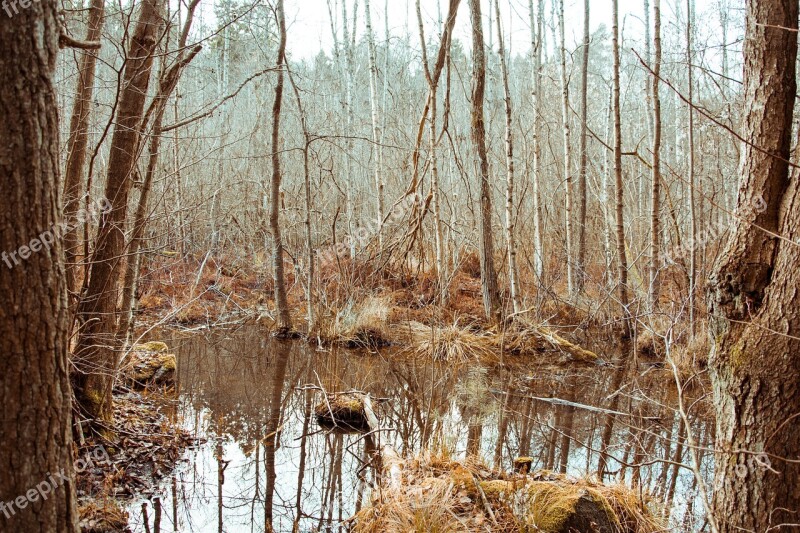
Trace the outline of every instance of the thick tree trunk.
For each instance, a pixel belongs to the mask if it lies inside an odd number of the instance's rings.
[[[283,0],[277,0],[277,7],[276,14],[279,32],[279,43],[277,64],[278,72],[272,114],[272,139],[271,143],[272,157],[272,176],[270,186],[270,201],[269,224],[273,242],[272,257],[276,310],[278,315],[277,332],[282,335],[288,334],[292,329],[292,324],[286,291],[284,268],[283,243],[279,219],[280,209],[280,190],[282,179],[279,148],[280,142],[280,126],[286,62],[286,27]]]
[[[67,158],[64,182],[64,218],[68,221],[74,221],[79,210],[83,191],[83,173],[89,137],[88,133],[90,112],[92,105],[98,50],[87,49],[82,52],[67,144]],[[66,261],[67,284],[70,300],[78,301],[77,290],[78,269],[77,260],[80,246],[79,239],[80,226],[72,223],[69,230],[64,233],[64,241]],[[89,13],[86,41],[99,41],[101,34],[105,0],[92,0]],[[74,304],[69,306],[74,310]]]
[[[746,3],[746,36],[744,44],[744,121],[740,130],[747,142],[742,145],[739,173],[738,213],[733,234],[710,279],[709,302],[715,346],[710,363],[717,415],[714,505],[720,532],[781,530],[780,524],[797,523],[800,506],[800,437],[795,419],[800,411],[800,300],[796,297],[800,280],[800,250],[796,243],[800,237],[800,191],[797,174],[789,180],[789,160],[796,85],[798,3],[794,0],[752,0]],[[764,457],[769,459],[771,470],[763,466]]]
[[[112,205],[111,211],[102,218],[92,259],[87,292],[79,306],[80,329],[75,352],[75,369],[74,382],[76,397],[87,416],[108,422],[111,420],[112,399],[111,394],[117,366],[117,307],[130,191],[133,183],[145,101],[149,84],[155,47],[162,25],[162,0],[144,0],[129,49],[125,66],[116,122],[111,143],[105,196]]]
[[[56,234],[60,217],[58,124],[56,96],[52,82],[56,63],[59,22],[55,0],[42,0],[22,9],[12,18],[0,14],[0,80],[4,89],[0,97],[0,248],[2,255],[0,270],[0,399],[4,412],[0,433],[0,531],[31,532],[78,532],[73,481],[70,392],[68,372],[68,310],[62,241]]]
[[[487,319],[496,320],[500,312],[500,299],[494,262],[494,249],[492,229],[492,203],[484,117],[485,78],[486,74],[484,43],[480,0],[469,0],[472,30],[473,77],[472,90],[472,136],[477,158],[476,165],[480,181],[479,207],[480,211],[480,257],[481,279],[484,310]]]

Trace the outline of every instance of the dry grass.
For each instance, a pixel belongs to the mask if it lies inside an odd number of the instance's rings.
[[[389,345],[388,320],[392,306],[391,298],[371,296],[359,303],[351,299],[333,317],[329,314],[319,317],[317,326],[319,336],[324,340],[353,348],[367,348],[372,349]]]
[[[449,363],[462,363],[475,360],[480,361],[497,360],[496,343],[494,335],[483,332],[475,332],[468,327],[460,326],[457,321],[451,325],[441,326],[429,326],[416,322],[408,322],[397,325],[398,332],[405,336],[408,345],[404,352],[414,357],[426,358]]]

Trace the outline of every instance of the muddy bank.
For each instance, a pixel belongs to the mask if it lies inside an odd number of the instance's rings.
[[[164,343],[150,343],[135,347],[123,364],[120,381],[113,392],[114,412],[112,425],[103,428],[103,435],[87,435],[77,444],[76,483],[79,507],[79,524],[83,533],[98,533],[128,531],[129,514],[125,509],[135,497],[155,495],[161,481],[174,471],[181,456],[187,448],[198,443],[179,424],[177,419],[175,382],[176,360]]]

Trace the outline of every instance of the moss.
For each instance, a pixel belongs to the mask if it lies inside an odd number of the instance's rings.
[[[156,341],[153,341],[145,343],[135,345],[133,348],[134,351],[139,351],[159,353],[163,353],[169,350],[168,346],[164,342]]]
[[[164,369],[164,370],[173,371],[177,369],[176,359],[175,355],[171,354],[166,354],[161,358],[160,367]]]

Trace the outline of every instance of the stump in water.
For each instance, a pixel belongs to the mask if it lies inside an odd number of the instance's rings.
[[[378,428],[377,418],[373,412],[369,395],[357,393],[327,394],[325,400],[315,407],[315,415],[319,426],[326,430],[344,433],[367,433]]]

